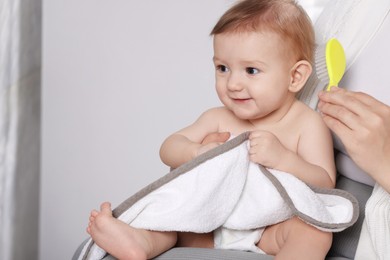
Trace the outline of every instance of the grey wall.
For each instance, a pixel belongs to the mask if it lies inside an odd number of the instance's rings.
[[[214,70],[212,64],[212,42],[208,34],[219,17],[231,4],[234,0],[163,0],[145,0],[141,1],[129,0],[98,1],[94,0],[49,0],[43,4],[42,153],[40,240],[40,259],[70,259],[75,249],[87,236],[85,231],[90,210],[99,206],[102,201],[110,201],[115,206],[142,187],[169,171],[161,162],[158,155],[160,145],[166,136],[195,120],[202,111],[209,107],[219,105],[214,89]],[[301,1],[318,13],[317,6],[310,1]]]
[[[202,111],[209,107],[219,105],[214,89],[214,73],[212,63],[212,41],[208,35],[213,25],[232,1],[228,0],[201,1],[179,0],[154,1],[150,0],[137,1],[121,0],[102,1],[90,0],[44,0],[43,12],[42,159],[41,194],[40,259],[69,259],[77,247],[88,235],[85,231],[90,210],[99,206],[102,201],[110,201],[116,205],[145,185],[168,172],[168,168],[160,162],[158,154],[160,145],[167,135],[195,120]]]

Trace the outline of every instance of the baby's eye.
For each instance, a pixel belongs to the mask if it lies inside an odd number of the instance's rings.
[[[229,71],[228,67],[227,67],[223,65],[217,65],[216,67],[217,71],[219,71],[223,73],[228,72]]]
[[[254,75],[259,73],[261,71],[257,69],[252,67],[248,67],[247,69],[246,67],[246,72],[251,75]]]

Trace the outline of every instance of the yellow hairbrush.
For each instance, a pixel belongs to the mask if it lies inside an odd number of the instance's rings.
[[[326,91],[329,91],[332,86],[337,86],[344,74],[346,66],[346,59],[344,50],[342,46],[338,40],[332,37],[322,48],[317,48],[316,59],[316,65],[317,75],[320,80],[327,83]]]

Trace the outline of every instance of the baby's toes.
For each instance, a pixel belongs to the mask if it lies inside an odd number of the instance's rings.
[[[99,213],[97,210],[92,210],[90,214],[90,218],[91,217],[95,218]]]
[[[101,207],[101,213],[105,214],[106,215],[112,216],[111,204],[108,202],[104,202],[103,204],[102,202],[100,209]]]
[[[87,228],[86,227],[86,231],[90,236],[91,234],[91,224],[90,222]]]
[[[94,222],[95,220],[95,216],[92,216],[92,213],[89,218],[89,222]]]

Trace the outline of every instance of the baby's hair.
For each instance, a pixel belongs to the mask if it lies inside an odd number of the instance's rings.
[[[297,60],[306,60],[313,63],[314,59],[315,39],[313,27],[310,19],[302,7],[295,0],[242,0],[227,10],[219,20],[209,35],[215,35],[225,33],[259,32],[264,31],[268,31],[276,33],[290,44]]]

